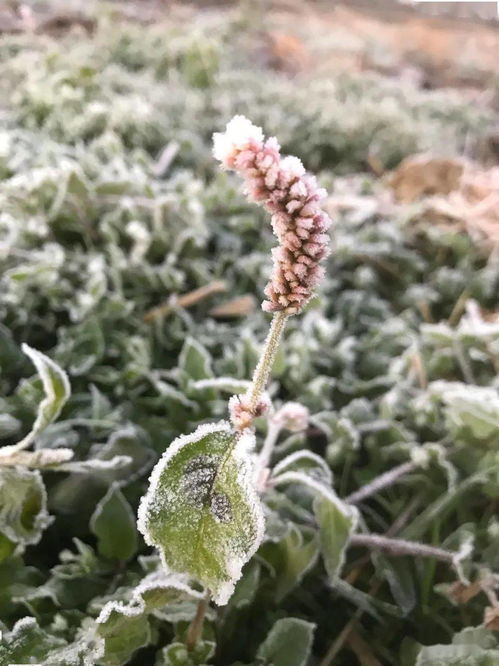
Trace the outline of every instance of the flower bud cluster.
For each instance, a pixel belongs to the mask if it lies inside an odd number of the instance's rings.
[[[280,244],[272,250],[273,268],[271,278],[265,289],[266,300],[261,304],[264,310],[270,312],[284,311],[288,314],[298,313],[311,297],[314,289],[324,274],[319,264],[329,253],[329,237],[327,231],[331,223],[329,216],[320,208],[320,202],[326,195],[325,190],[318,187],[315,177],[306,173],[301,161],[293,156],[281,157],[279,144],[273,136],[265,140],[262,131],[243,116],[236,116],[228,123],[225,133],[214,133],[214,155],[224,168],[236,171],[243,177],[247,196],[253,201],[262,205],[271,214],[272,228]]]

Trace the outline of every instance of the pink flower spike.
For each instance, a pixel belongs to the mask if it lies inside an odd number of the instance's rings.
[[[293,156],[281,157],[279,144],[274,137],[265,139],[261,128],[255,126],[246,117],[238,115],[231,120],[223,133],[215,133],[213,154],[223,168],[235,170],[243,179],[245,192],[250,200],[260,203],[272,216],[272,228],[280,244],[273,252],[273,269],[270,281],[265,289],[266,300],[261,307],[268,312],[282,312],[294,314],[300,311],[313,295],[313,291],[323,274],[318,265],[329,253],[329,236],[324,233],[329,227],[331,222],[319,203],[326,195],[325,189],[319,188],[315,177],[307,173],[299,158]],[[240,410],[240,404],[234,410]]]

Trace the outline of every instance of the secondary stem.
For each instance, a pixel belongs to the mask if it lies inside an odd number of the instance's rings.
[[[255,409],[267,383],[272,368],[286,322],[289,316],[285,311],[281,311],[274,314],[268,336],[265,342],[263,351],[255,370],[250,388],[248,392],[249,406],[251,410]]]
[[[364,535],[362,534],[352,535],[350,542],[352,546],[365,546],[372,549],[382,550],[390,555],[397,556],[411,555],[418,557],[429,557],[453,564],[456,554],[454,552],[421,543],[391,538],[382,535],[372,534]]]
[[[209,603],[208,597],[206,596],[198,602],[196,613],[188,628],[186,639],[186,646],[188,651],[192,651],[198,642],[202,634],[204,620]]]
[[[259,456],[260,464],[262,469],[266,468],[269,463],[278,437],[281,430],[281,425],[273,422],[270,419],[269,422],[268,431],[261,450]]]
[[[345,501],[352,504],[356,504],[361,502],[368,497],[396,482],[400,477],[417,469],[417,465],[413,462],[406,462],[377,477],[357,491],[346,497]]]

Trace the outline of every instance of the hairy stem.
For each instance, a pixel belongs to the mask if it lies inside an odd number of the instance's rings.
[[[201,637],[204,623],[204,620],[209,603],[209,598],[206,596],[198,602],[196,613],[188,628],[186,638],[186,646],[188,651],[192,651],[195,647]]]
[[[262,394],[266,386],[275,358],[286,322],[289,316],[285,311],[281,311],[274,314],[268,336],[265,342],[263,351],[255,370],[250,388],[248,392],[249,406],[251,410],[255,409]]]
[[[453,564],[457,553],[436,547],[406,540],[387,537],[382,535],[372,534],[358,534],[352,536],[350,542],[352,546],[364,546],[372,549],[381,550],[390,555],[397,556],[411,555],[418,557],[428,557]]]
[[[356,504],[361,502],[372,495],[396,482],[401,477],[417,469],[417,465],[413,462],[406,462],[377,477],[357,491],[346,497],[345,501],[352,504]]]

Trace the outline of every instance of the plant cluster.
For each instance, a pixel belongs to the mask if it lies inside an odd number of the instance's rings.
[[[487,314],[497,305],[499,267],[463,234],[427,225],[411,226],[411,208],[383,208],[377,183],[368,175],[340,177],[363,167],[373,150],[385,166],[441,140],[459,153],[463,134],[478,144],[492,117],[452,93],[405,90],[375,75],[315,78],[306,88],[274,72],[252,73],[234,44],[234,23],[196,26],[194,32],[125,25],[113,30],[104,23],[93,39],[56,44],[41,38],[11,37],[0,41],[1,84],[13,102],[1,110],[0,153],[0,440],[0,663],[41,663],[47,666],[156,666],[352,664],[366,644],[380,663],[408,666],[493,666],[498,659],[496,587],[499,563],[498,326]],[[271,274],[270,249],[275,243],[267,214],[242,198],[237,177],[220,171],[212,157],[212,134],[240,110],[282,141],[282,153],[298,154],[331,196],[320,203],[333,219],[334,249],[317,292],[301,250],[311,241],[306,256],[323,259],[325,221],[315,204],[303,213],[316,189],[299,162],[280,157],[275,145],[245,123],[216,140],[216,157],[243,174],[251,195],[271,211],[280,248]],[[214,315],[213,302],[263,293],[266,283],[267,308],[281,325],[261,351],[270,316],[258,308],[239,319]],[[346,190],[351,206],[338,206]]]

